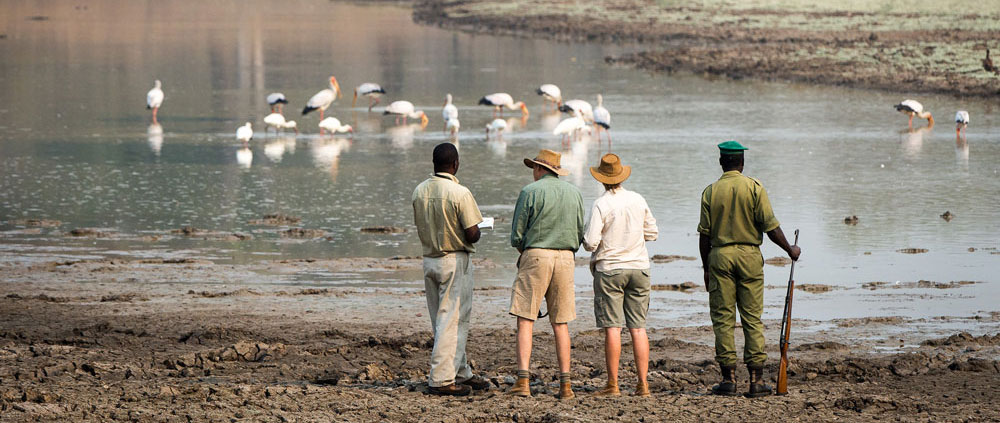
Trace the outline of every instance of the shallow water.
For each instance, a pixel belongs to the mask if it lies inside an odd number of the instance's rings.
[[[656,75],[604,65],[604,58],[624,48],[460,34],[412,24],[408,8],[317,2],[104,2],[84,7],[19,1],[5,3],[0,47],[0,221],[0,262],[107,256],[207,258],[221,263],[283,258],[420,255],[409,203],[412,188],[431,172],[430,150],[444,140],[440,111],[446,93],[452,93],[460,110],[461,181],[473,191],[485,215],[498,217],[497,228],[485,234],[478,254],[505,265],[517,257],[508,244],[510,217],[520,187],[532,180],[521,160],[543,148],[562,149],[569,180],[581,188],[588,208],[603,189],[586,172],[608,148],[590,140],[564,148],[550,130],[563,116],[543,113],[542,100],[532,92],[541,83],[558,83],[566,97],[591,100],[600,92],[613,116],[613,150],[635,169],[626,187],[644,194],[659,222],[660,240],[648,244],[650,253],[697,256],[698,201],[701,190],[719,176],[715,143],[734,138],[749,146],[746,173],[763,181],[786,234],[799,227],[804,256],[796,268],[797,282],[836,285],[849,290],[800,296],[810,306],[797,308],[808,317],[822,319],[880,314],[916,316],[973,315],[996,310],[1000,208],[1000,119],[990,102],[925,95],[917,97],[939,120],[932,130],[906,131],[906,118],[891,109],[903,96],[837,88],[709,79],[688,75]],[[379,82],[388,92],[382,103],[406,98],[429,113],[430,126],[394,126],[393,120],[349,105],[353,87],[365,81]],[[299,109],[334,74],[346,95],[326,111],[357,128],[353,137],[319,136],[316,113],[301,117]],[[511,117],[503,143],[483,140],[492,111],[475,103],[482,95],[503,90],[528,103],[532,113],[526,122]],[[301,227],[326,230],[330,239],[294,240],[279,237],[278,228],[249,225],[248,221],[276,211],[302,218]],[[264,97],[277,90],[291,99],[285,114],[303,129],[299,137],[265,135],[262,119],[269,112]],[[969,280],[983,283],[949,290],[894,290],[888,300],[859,289],[867,281],[914,282],[922,279],[941,282]],[[701,280],[698,260],[654,266],[654,284]],[[169,232],[183,226],[253,235],[249,241],[189,239]],[[143,96],[156,78],[162,80],[166,96],[157,127],[151,127]],[[967,144],[957,146],[951,118],[959,108],[972,114]],[[233,133],[246,120],[256,124],[249,165]],[[653,313],[669,313],[689,294],[657,293]],[[513,270],[507,266],[478,274],[480,284],[508,285]],[[64,225],[32,232],[9,221],[26,218],[58,219]],[[114,233],[110,238],[70,238],[61,233],[88,226]],[[411,230],[399,235],[363,235],[361,226],[397,225]],[[785,285],[788,268],[766,267],[767,285]],[[301,276],[326,284],[344,281],[333,272]],[[578,269],[579,290],[588,288],[586,269]],[[780,249],[766,242],[764,257],[779,256]],[[771,289],[768,304],[780,307],[781,295]],[[899,254],[902,248],[927,248],[924,254]],[[861,218],[855,227],[842,223],[849,214]],[[948,223],[938,216],[947,210],[957,217]],[[416,279],[398,285],[420,286]]]

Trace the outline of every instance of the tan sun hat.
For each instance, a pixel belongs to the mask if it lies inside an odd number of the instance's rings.
[[[524,158],[524,164],[528,167],[533,169],[536,163],[552,171],[558,175],[564,176],[569,174],[570,172],[560,167],[561,159],[561,154],[547,149],[542,149],[536,157],[533,159]]]
[[[612,185],[618,184],[624,181],[630,176],[631,170],[631,166],[621,166],[620,158],[616,155],[610,153],[603,156],[599,166],[590,168],[590,172],[595,179],[603,184]]]

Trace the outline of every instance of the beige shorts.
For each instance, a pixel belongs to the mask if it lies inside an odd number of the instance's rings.
[[[603,328],[617,328],[626,327],[630,329],[636,329],[645,328],[646,316],[648,311],[651,287],[649,273],[649,269],[614,269],[603,272],[594,272],[594,309],[597,326]]]
[[[569,250],[554,250],[533,248],[524,251],[521,256],[516,278],[514,282],[509,313],[533,321],[537,318],[543,297],[547,305],[550,323],[566,323],[576,319],[574,283],[574,272],[575,268],[574,253]]]

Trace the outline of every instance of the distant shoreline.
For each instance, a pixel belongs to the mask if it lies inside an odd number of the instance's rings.
[[[445,2],[422,0],[413,3],[413,19],[417,23],[472,33],[553,39],[560,41],[639,44],[644,51],[605,58],[606,62],[659,72],[683,71],[735,79],[783,81],[876,90],[906,94],[939,94],[985,98],[1000,98],[1000,76],[982,69],[987,48],[1000,51],[1000,15],[946,15],[933,24],[921,24],[937,16],[918,12],[907,13],[760,9],[673,7],[628,2],[598,3],[576,7],[549,4],[541,0],[520,0],[512,1],[480,0]]]

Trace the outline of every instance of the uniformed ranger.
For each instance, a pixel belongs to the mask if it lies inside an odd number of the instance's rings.
[[[773,388],[763,383],[763,368],[767,358],[761,317],[763,306],[763,258],[759,249],[764,232],[777,245],[787,252],[791,260],[798,260],[800,253],[799,247],[789,245],[774,215],[765,189],[758,180],[743,175],[745,147],[734,140],[718,144],[723,175],[703,191],[701,203],[700,222],[698,226],[700,250],[704,271],[704,283],[709,294],[710,312],[715,337],[716,359],[721,368],[722,382],[712,387],[712,393],[719,395],[738,395],[735,374],[737,359],[733,332],[738,309],[745,341],[743,359],[748,369],[750,383],[746,397],[770,396]]]

